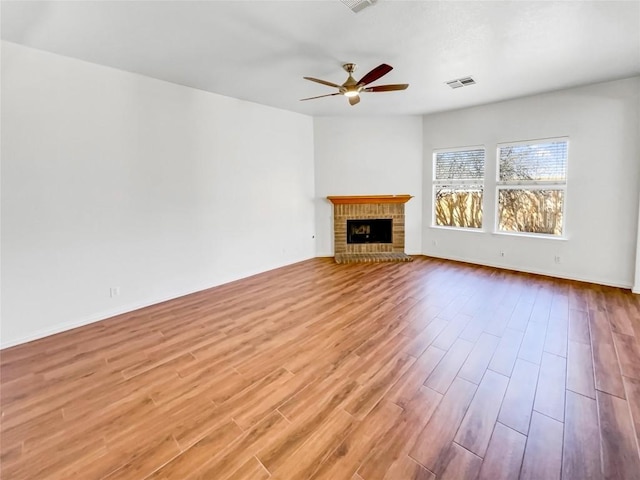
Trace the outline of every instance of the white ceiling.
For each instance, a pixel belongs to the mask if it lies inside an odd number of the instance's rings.
[[[233,97],[311,115],[421,114],[453,109],[542,92],[640,74],[640,1],[410,1],[384,0],[355,14],[338,0],[258,1],[1,1],[1,38],[17,43]],[[341,84],[347,77],[341,66],[345,62],[358,63],[357,79],[382,62],[395,66],[393,71],[374,84],[411,83],[407,91],[363,94],[361,103],[351,108],[342,95],[303,102],[298,99],[333,92],[331,88],[301,79],[308,75]],[[467,75],[475,77],[477,85],[452,90],[443,82]]]

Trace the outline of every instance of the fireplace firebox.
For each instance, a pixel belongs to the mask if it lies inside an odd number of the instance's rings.
[[[392,219],[351,219],[347,221],[347,244],[362,244],[373,243],[392,244]]]

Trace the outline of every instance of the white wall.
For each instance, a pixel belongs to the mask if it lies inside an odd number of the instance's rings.
[[[406,231],[405,252],[409,254],[421,254],[422,205],[422,118],[418,116],[399,116],[395,117],[318,117],[314,119],[317,256],[333,256],[333,205],[326,199],[327,195],[409,194],[415,196],[405,206],[405,227]]]
[[[423,250],[425,254],[624,287],[633,286],[637,245],[638,205],[640,170],[639,107],[640,77],[571,89],[472,108],[424,116],[424,211]],[[566,241],[494,234],[496,143],[546,138],[564,136],[570,137],[566,213]],[[431,228],[431,213],[432,153],[433,149],[484,144],[487,155],[485,209],[485,232],[477,233]],[[561,255],[561,264],[554,264],[554,255]],[[501,250],[505,252],[505,258],[498,257]]]
[[[8,346],[102,318],[315,256],[314,232],[313,125],[311,117],[253,104],[3,42],[2,47],[2,346]],[[120,287],[121,295],[111,299],[109,293],[112,286]]]
[[[636,261],[635,280],[633,288],[633,292],[640,295],[640,211],[639,213],[637,232],[637,240],[636,257]],[[639,211],[640,209],[640,203],[639,205]],[[640,111],[639,114],[640,116]]]

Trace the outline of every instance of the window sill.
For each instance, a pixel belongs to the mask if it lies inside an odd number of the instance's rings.
[[[567,241],[570,239],[565,236],[555,236],[543,234],[526,233],[512,232],[501,232],[495,231],[490,233],[493,235],[515,237],[520,237],[540,239],[556,241]]]
[[[437,230],[454,231],[458,232],[479,233],[488,233],[487,230],[481,229],[472,228],[454,227],[442,226],[430,225],[429,228]]]

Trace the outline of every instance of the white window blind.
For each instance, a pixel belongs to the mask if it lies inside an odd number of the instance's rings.
[[[568,145],[567,140],[530,144],[520,144],[499,146],[499,182],[566,182],[566,177]]]
[[[485,154],[484,149],[474,149],[472,150],[448,151],[436,153],[435,168],[435,180],[484,180]]]

